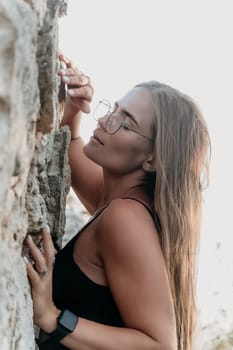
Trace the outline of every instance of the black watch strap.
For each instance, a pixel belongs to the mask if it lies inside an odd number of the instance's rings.
[[[52,332],[48,334],[49,338],[44,342],[37,342],[38,345],[40,350],[50,350],[52,345],[53,344],[57,343],[67,335],[72,332],[75,328],[78,322],[79,317],[70,311],[66,309],[61,311],[61,313],[57,319],[57,328]]]

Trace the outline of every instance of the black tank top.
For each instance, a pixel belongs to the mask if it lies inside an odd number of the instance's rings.
[[[100,323],[117,327],[123,327],[125,326],[112,295],[109,287],[98,284],[93,281],[83,273],[73,258],[74,244],[84,230],[92,222],[99,216],[108,205],[108,204],[96,212],[96,213],[87,223],[66,245],[66,246],[57,253],[53,273],[53,300],[55,305],[60,309],[68,309],[80,317]],[[152,216],[153,214],[150,207],[142,201],[136,198],[128,197],[123,197],[139,201],[147,208]],[[50,350],[68,349],[59,343]]]

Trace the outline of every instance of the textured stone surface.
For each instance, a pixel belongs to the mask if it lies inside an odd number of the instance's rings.
[[[47,222],[51,228],[55,243],[60,246],[65,224],[65,207],[66,197],[70,184],[70,174],[67,157],[67,149],[70,139],[70,134],[68,128],[58,129],[61,107],[58,103],[59,78],[57,74],[58,67],[57,18],[61,10],[60,6],[65,1],[49,0],[0,0],[0,180],[0,254],[1,258],[0,271],[0,350],[26,350],[35,349],[30,290],[22,257],[24,239],[29,232],[37,239],[41,227]]]

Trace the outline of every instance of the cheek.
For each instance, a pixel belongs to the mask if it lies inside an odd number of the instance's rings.
[[[142,167],[142,164],[146,157],[146,152],[144,149],[143,144],[141,144],[140,140],[136,140],[119,138],[113,138],[107,141],[104,146],[98,147],[88,144],[84,146],[84,154],[89,158],[99,165],[112,171],[119,173],[127,173],[137,168]]]
[[[142,164],[145,158],[145,152],[142,151],[142,147],[140,147],[140,143],[133,142],[130,140],[131,142],[123,142],[122,139],[120,143],[114,144],[109,145],[109,148],[106,148],[106,157],[105,161],[106,163],[117,171],[128,172],[142,166]]]

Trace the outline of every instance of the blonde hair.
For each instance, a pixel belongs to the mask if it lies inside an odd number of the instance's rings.
[[[178,350],[192,350],[192,337],[195,325],[196,307],[195,295],[196,271],[196,258],[199,238],[201,207],[202,178],[204,171],[208,181],[208,148],[210,151],[210,140],[206,124],[199,110],[190,97],[167,85],[152,81],[137,85],[136,87],[142,87],[150,90],[152,98],[152,104],[154,116],[154,123],[153,127],[155,140],[154,153],[156,164],[156,176],[154,192],[154,200],[155,212],[159,219],[160,225],[160,238],[170,283],[176,318]]]

